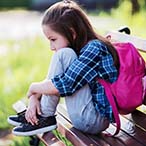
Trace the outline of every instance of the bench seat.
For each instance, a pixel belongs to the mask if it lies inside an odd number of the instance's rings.
[[[61,104],[60,103],[58,107],[57,118],[58,126],[57,130],[70,141],[73,145],[74,146],[146,146],[146,115],[143,113],[137,110],[130,115],[126,116],[120,116],[121,124],[122,125],[119,134],[113,137],[107,136],[107,134],[112,132],[115,128],[115,125],[110,124],[109,128],[105,131],[100,134],[96,135],[94,135],[83,133],[73,127],[67,113],[65,106]],[[44,138],[47,144],[50,145],[50,131],[49,133],[45,133],[42,138]],[[133,126],[131,127],[135,130],[130,131],[130,129],[128,132],[127,126]]]

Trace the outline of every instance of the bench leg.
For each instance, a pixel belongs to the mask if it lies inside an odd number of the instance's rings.
[[[40,139],[36,136],[30,136],[30,138],[31,138],[29,142],[30,146],[39,146]]]

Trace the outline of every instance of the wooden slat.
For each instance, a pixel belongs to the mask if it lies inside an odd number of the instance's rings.
[[[100,145],[108,146],[109,145],[114,145],[121,146],[126,145],[130,146],[128,145],[137,146],[144,146],[146,142],[145,138],[146,133],[140,129],[140,128],[136,126],[136,127],[135,131],[136,130],[134,134],[133,133],[129,133],[123,128],[116,137],[113,138],[113,137],[106,136],[105,134],[95,135],[83,134],[86,136],[92,141],[94,141],[95,144]],[[70,121],[70,120],[66,111],[65,107],[61,105],[58,108],[60,114],[62,114],[66,120]],[[114,130],[115,128],[116,127],[111,124],[109,128],[104,132],[108,133],[112,133],[110,132]],[[122,121],[122,123],[126,124],[129,120],[124,118],[125,119],[121,119]],[[122,116],[121,118],[123,118]]]
[[[136,125],[135,126],[135,131],[131,131],[129,130],[128,132],[126,125],[127,127],[130,121],[129,120],[123,117],[120,117],[122,126],[121,125],[121,129],[118,135],[117,134],[114,138],[106,136],[106,135],[101,134],[101,137],[100,138],[105,140],[110,145],[117,145],[118,143],[118,146],[126,145],[130,146],[128,145],[137,146],[145,146],[146,144],[146,132],[144,131]],[[113,132],[116,127],[114,125],[110,124],[109,128],[105,131],[108,133],[113,133]],[[94,138],[96,141],[96,136]],[[130,124],[134,124],[132,123],[130,123]]]
[[[124,131],[126,130],[120,130],[119,134],[114,137],[111,137],[113,138],[103,136],[103,140],[104,139],[109,142],[109,143],[113,145],[115,142],[115,144],[118,143],[118,146],[126,145],[135,146],[143,146],[143,143],[139,142],[141,141],[136,140],[134,136],[133,135],[126,132]],[[111,130],[109,129],[113,129],[116,127],[114,125],[110,124],[110,126],[106,131],[110,133],[111,133]]]
[[[122,116],[124,117],[131,121],[137,125],[144,130],[145,129],[146,131],[146,114],[143,113],[137,110],[133,112],[131,116],[131,117],[124,115]]]
[[[101,137],[101,134],[96,135],[86,134],[85,134],[88,138],[98,145],[103,146],[110,146],[110,144]]]
[[[126,133],[132,137],[132,138],[136,140],[140,143],[144,145],[146,145],[146,130],[141,128],[138,124],[136,124],[128,119],[122,116],[120,116],[122,125],[121,128]],[[128,127],[130,128],[125,128]],[[134,130],[129,130],[132,129]]]
[[[75,146],[100,146],[100,144],[96,144],[82,133],[73,127],[72,126],[67,120],[62,117],[63,116],[58,115],[57,118],[58,124],[58,128],[57,130],[70,141],[71,141],[71,143]]]
[[[39,135],[37,135],[40,140],[42,141],[45,146],[65,146],[65,144],[60,140],[51,132],[46,132],[48,133],[44,133],[43,136]]]
[[[108,144],[103,140],[99,138],[98,141],[96,141],[90,137],[90,134],[83,133],[80,131],[72,127],[72,125],[67,112],[66,109],[65,105],[63,104],[59,104],[58,107],[58,112],[61,116],[62,117],[66,120],[64,121],[68,121],[68,122],[71,126],[72,128],[71,129],[76,135],[77,136],[83,141],[84,139],[84,143],[88,144],[89,146],[89,144],[93,146],[96,145],[96,146],[100,145],[101,146],[101,145],[108,146]]]

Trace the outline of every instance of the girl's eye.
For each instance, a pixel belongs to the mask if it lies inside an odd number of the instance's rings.
[[[55,41],[57,39],[51,39],[51,41]]]

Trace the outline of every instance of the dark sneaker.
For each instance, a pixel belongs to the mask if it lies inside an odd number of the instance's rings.
[[[38,118],[39,120],[37,125],[32,125],[29,123],[25,123],[20,125],[20,126],[13,128],[12,132],[14,135],[23,136],[29,136],[43,133],[56,129],[57,125],[56,124],[56,120],[55,116],[46,117],[38,116]]]
[[[26,110],[22,112],[17,114],[18,115],[13,115],[9,116],[7,120],[9,124],[13,125],[14,126],[18,126],[23,123],[27,123],[26,119],[25,118],[25,114]]]

